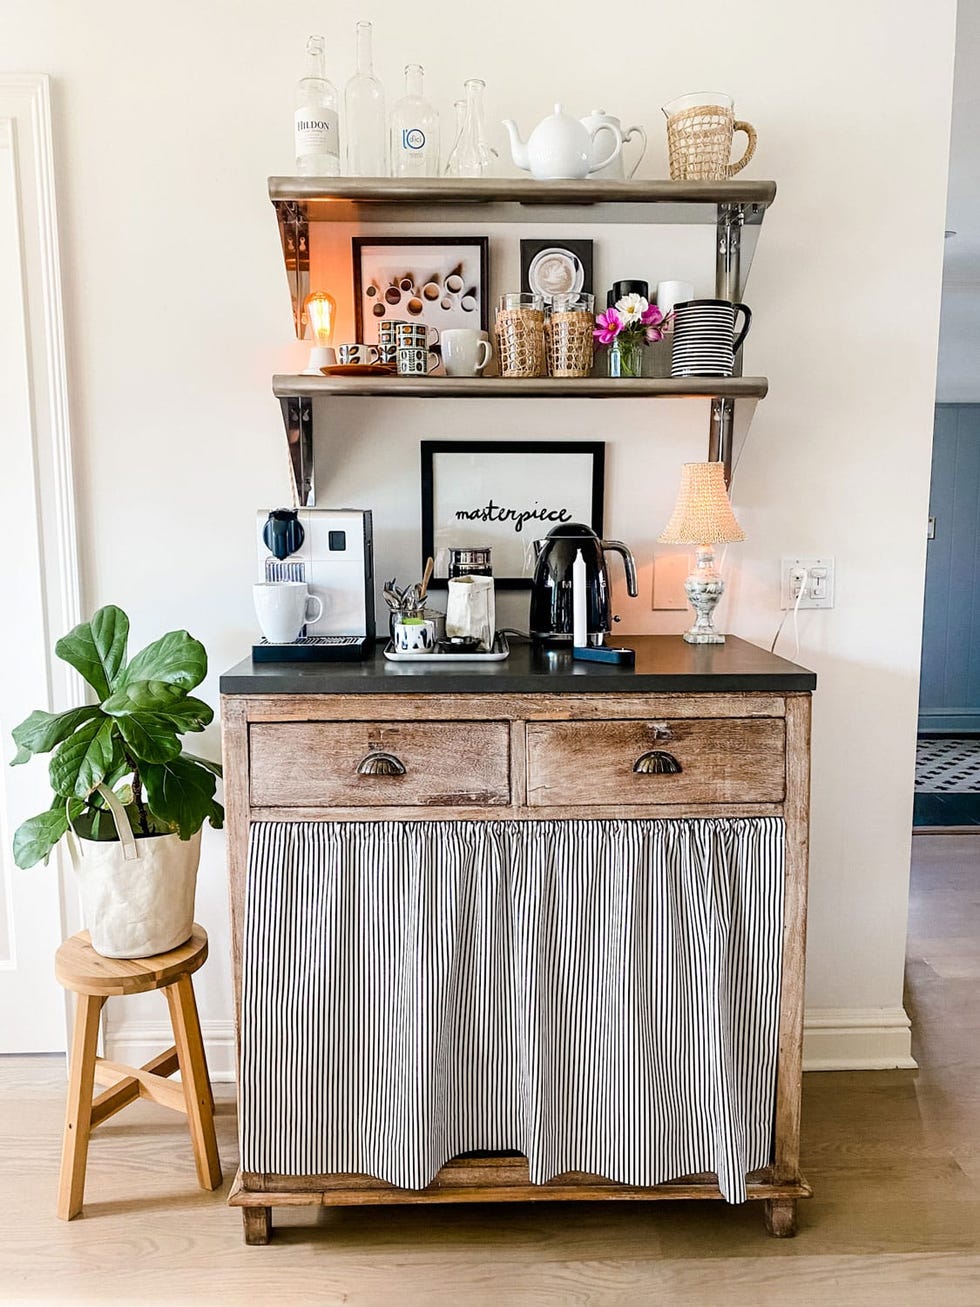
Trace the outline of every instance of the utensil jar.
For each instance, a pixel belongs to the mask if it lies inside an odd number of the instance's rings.
[[[495,329],[500,375],[505,378],[533,378],[545,375],[544,319],[544,297],[523,293],[503,294],[498,301]]]

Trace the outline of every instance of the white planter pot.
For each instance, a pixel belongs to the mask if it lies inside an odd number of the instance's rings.
[[[140,958],[166,952],[185,942],[192,933],[201,832],[183,842],[176,833],[135,839],[136,857],[124,842],[72,841],[73,860],[79,881],[85,922],[94,949],[103,956],[118,958]]]

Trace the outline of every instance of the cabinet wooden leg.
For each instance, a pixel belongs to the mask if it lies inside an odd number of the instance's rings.
[[[797,1232],[797,1199],[766,1199],[764,1203],[764,1217],[766,1229],[771,1236],[777,1238],[787,1238],[794,1237]]]
[[[222,1175],[215,1134],[211,1091],[198,1015],[191,978],[185,975],[165,990],[171,1017],[199,1183],[202,1188],[212,1191],[222,1183]]]
[[[244,1241],[246,1245],[254,1246],[268,1244],[271,1238],[272,1214],[270,1207],[242,1207]]]
[[[105,1001],[104,997],[78,993],[76,997],[62,1155],[56,1215],[63,1220],[71,1220],[82,1211],[91,1119],[94,1077],[99,1029],[99,1015]]]

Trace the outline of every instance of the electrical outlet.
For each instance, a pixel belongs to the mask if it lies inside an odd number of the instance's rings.
[[[782,609],[793,609],[802,588],[803,593],[799,603],[799,609],[825,609],[834,607],[835,581],[835,562],[833,556],[809,557],[782,557],[781,563],[780,604]]]

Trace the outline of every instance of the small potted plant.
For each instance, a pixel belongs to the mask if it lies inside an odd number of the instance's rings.
[[[129,619],[120,608],[107,605],[56,643],[55,653],[83,676],[99,702],[53,714],[38,709],[11,732],[18,749],[12,765],[22,764],[37,754],[52,754],[48,770],[54,798],[48,810],[23,822],[12,839],[16,865],[27,869],[46,859],[61,839],[66,838],[80,884],[84,916],[95,950],[109,957],[143,957],[173,949],[191,936],[202,824],[207,820],[214,828],[223,825],[223,807],[214,799],[220,765],[183,751],[181,736],[202,730],[213,720],[212,708],[189,693],[206,677],[207,657],[203,645],[183,630],[169,632],[127,661]]]
[[[614,306],[597,315],[593,336],[599,344],[609,347],[608,375],[614,377],[642,377],[643,351],[645,345],[663,340],[667,323],[661,310],[642,296],[634,293],[621,298]]]

